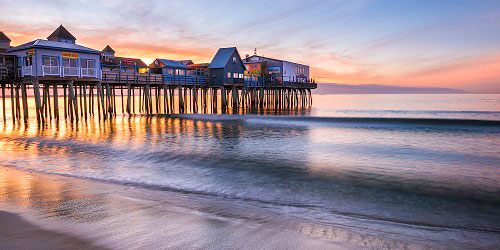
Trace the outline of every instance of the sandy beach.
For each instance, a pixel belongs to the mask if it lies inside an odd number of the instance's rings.
[[[62,176],[28,173],[0,166],[0,215],[0,249],[7,249],[191,249],[363,249],[380,248],[397,249],[401,248],[416,249],[426,249],[428,246],[400,241],[395,241],[364,235],[354,234],[343,228],[316,224],[298,220],[265,208],[239,204],[230,204],[217,198],[187,195],[157,190],[147,190],[123,185],[102,183]]]
[[[20,216],[16,214],[0,211],[0,249],[104,249],[106,248],[94,246],[89,242],[70,235],[47,230],[43,229],[28,222]]]

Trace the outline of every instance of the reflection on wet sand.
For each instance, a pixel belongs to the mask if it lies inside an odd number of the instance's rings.
[[[35,230],[51,230],[67,234],[64,239],[65,244],[71,246],[88,240],[97,246],[124,249],[151,249],[155,248],[170,249],[186,248],[195,249],[262,249],[266,248],[299,249],[325,249],[329,248],[340,249],[356,247],[377,247],[421,249],[423,246],[394,241],[383,240],[379,238],[354,234],[344,229],[296,221],[273,211],[255,207],[251,205],[237,204],[233,207],[222,200],[205,197],[192,198],[177,194],[138,189],[124,186],[99,183],[58,176],[38,174],[31,174],[0,166],[0,207],[19,211],[19,207],[24,207],[23,217],[44,228]],[[23,243],[41,241],[37,235],[26,234]],[[5,235],[4,240],[11,236]]]

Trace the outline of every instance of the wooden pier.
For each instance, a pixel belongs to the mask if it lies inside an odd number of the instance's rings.
[[[44,124],[48,121],[63,119],[74,121],[90,118],[109,119],[120,113],[124,115],[144,114],[148,115],[182,113],[254,113],[290,111],[306,108],[312,105],[311,89],[316,88],[316,83],[309,78],[309,66],[276,59],[255,56],[247,57],[244,63],[236,47],[220,48],[210,63],[195,64],[190,60],[178,61],[158,58],[148,66],[140,59],[115,56],[115,52],[109,45],[101,51],[76,44],[76,38],[61,24],[47,39],[38,39],[16,46],[10,46],[10,39],[0,31],[0,61],[1,113],[4,123],[10,115],[13,122],[27,122],[34,113],[38,122]]]
[[[11,77],[4,70],[0,79],[2,104],[2,116],[5,122],[8,111],[14,122],[27,122],[29,118],[29,112],[28,91],[33,95],[37,121],[44,123],[51,120],[67,119],[73,121],[95,117],[102,119],[109,119],[120,113],[127,115],[142,114],[150,115],[155,114],[190,113],[229,113],[275,111],[297,110],[309,107],[312,103],[311,89],[316,87],[316,83],[288,82],[280,83],[263,81],[259,84],[252,83],[211,85],[208,81],[192,83],[166,80],[162,74],[148,74],[113,72],[102,72],[102,78],[62,77],[55,76],[33,77]],[[7,96],[11,96],[10,103],[11,110],[6,109]]]

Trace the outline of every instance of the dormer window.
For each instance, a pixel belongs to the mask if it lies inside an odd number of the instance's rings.
[[[76,39],[72,34],[61,25],[61,26],[58,27],[47,39],[51,41],[55,41],[59,42],[68,43],[74,44]]]
[[[74,40],[69,39],[65,38],[61,38],[60,41],[61,42],[66,43],[70,43],[74,44]]]

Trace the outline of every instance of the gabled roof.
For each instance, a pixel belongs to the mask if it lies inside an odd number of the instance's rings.
[[[1,31],[0,32],[0,41],[10,41],[8,42],[12,41]]]
[[[186,66],[189,65],[194,64],[192,60],[178,60],[178,62],[179,62]]]
[[[95,54],[100,54],[100,52],[96,50],[79,45],[70,43],[59,42],[55,41],[51,41],[39,39],[32,41],[12,48],[8,50],[9,52],[14,51],[23,50],[33,48],[40,48],[60,50],[67,51],[77,52],[81,52]]]
[[[110,59],[104,61],[103,64],[106,65],[112,65],[119,66],[121,62],[122,66],[124,66],[142,68],[148,68],[148,67],[141,59],[135,58],[115,57],[113,58],[108,58]]]
[[[232,47],[228,48],[220,48],[214,57],[210,64],[208,68],[211,69],[225,68],[225,67],[231,58],[231,56],[235,50],[238,55],[239,55],[238,51],[237,51],[236,47]],[[241,61],[240,59],[240,63],[243,63]]]
[[[115,51],[108,45],[101,51],[104,52],[111,53],[115,53]]]
[[[187,66],[183,64],[179,61],[170,60],[166,59],[155,59],[157,60],[164,64],[165,66],[170,68],[185,69],[186,67]]]
[[[61,25],[46,39],[61,38],[67,38],[75,40],[77,39],[65,28]]]

